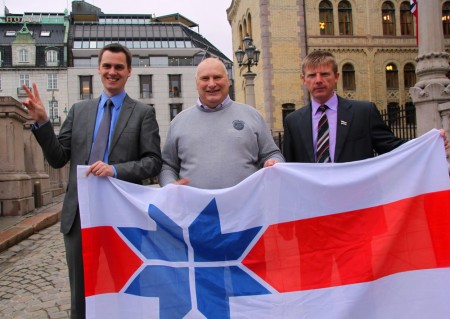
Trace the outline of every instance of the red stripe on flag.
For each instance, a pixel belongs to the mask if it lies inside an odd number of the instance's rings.
[[[446,267],[450,267],[450,190],[435,193],[425,194],[376,207],[284,223],[270,226],[242,262],[279,292],[286,292],[331,287],[371,281],[396,273],[415,270]]]
[[[118,235],[113,227],[107,226],[87,228],[82,229],[82,244],[85,282],[85,293],[86,297],[98,294],[118,292],[123,287],[130,277],[143,263],[143,262],[128,246]]]

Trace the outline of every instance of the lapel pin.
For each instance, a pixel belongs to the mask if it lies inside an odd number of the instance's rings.
[[[341,123],[340,121],[341,125],[342,125],[346,126],[347,124],[347,122],[342,120],[341,119]]]

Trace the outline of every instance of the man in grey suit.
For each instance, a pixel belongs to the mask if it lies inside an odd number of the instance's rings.
[[[385,123],[374,103],[367,101],[360,101],[344,99],[335,93],[335,87],[339,78],[338,67],[335,57],[329,52],[323,51],[312,51],[304,60],[302,66],[302,79],[311,96],[311,103],[286,116],[283,149],[283,154],[287,162],[302,162],[311,163],[320,162],[317,155],[319,128],[319,123],[322,115],[321,106],[324,105],[329,129],[326,138],[329,155],[326,161],[333,162],[349,162],[371,158],[376,154],[381,154],[391,151],[407,141],[396,137]],[[444,130],[440,130],[447,149],[449,145]]]
[[[98,71],[104,88],[100,98],[79,102],[72,106],[58,136],[56,136],[38,92],[37,86],[33,83],[33,92],[24,86],[29,97],[22,103],[27,107],[32,118],[36,121],[33,132],[42,149],[47,160],[52,167],[60,168],[70,161],[69,183],[63,205],[61,220],[61,228],[64,238],[71,290],[71,318],[85,318],[84,280],[81,244],[81,231],[77,192],[77,166],[92,163],[86,173],[101,177],[109,176],[133,183],[140,183],[144,180],[158,175],[162,165],[160,143],[159,129],[155,116],[154,108],[132,99],[125,93],[125,85],[131,74],[131,53],[127,48],[119,44],[115,43],[105,46],[99,53]],[[107,113],[105,103],[108,99],[112,101],[109,136],[106,132],[106,149],[102,152],[99,160],[90,159],[91,149],[97,135],[103,115]]]

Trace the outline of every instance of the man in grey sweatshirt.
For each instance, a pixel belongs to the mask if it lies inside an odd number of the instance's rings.
[[[228,73],[224,65],[220,60],[213,58],[207,58],[198,65],[196,76],[196,82],[199,98],[196,105],[184,110],[173,119],[170,125],[167,138],[162,152],[163,166],[159,178],[160,185],[164,186],[171,183],[186,184],[193,187],[205,189],[218,189],[234,186],[261,168],[271,166],[278,162],[285,161],[279,149],[276,145],[264,120],[254,107],[231,100],[228,94],[230,83]]]

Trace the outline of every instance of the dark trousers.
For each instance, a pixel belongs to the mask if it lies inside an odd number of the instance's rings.
[[[70,232],[64,235],[64,240],[66,253],[66,257],[68,269],[71,294],[71,319],[85,319],[86,315],[84,284],[84,274],[82,254],[81,231],[81,226],[79,212],[78,212]]]

